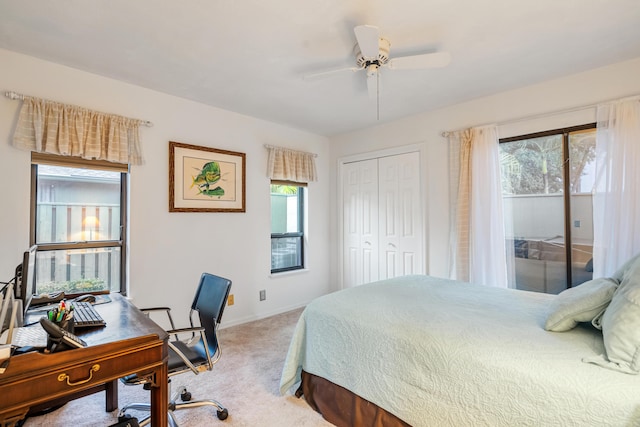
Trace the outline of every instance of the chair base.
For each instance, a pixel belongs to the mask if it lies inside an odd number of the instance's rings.
[[[172,397],[168,406],[168,422],[171,427],[179,427],[173,411],[204,406],[212,406],[216,408],[216,414],[219,420],[225,420],[228,416],[228,410],[218,402],[214,400],[200,400],[190,401],[191,394],[186,389],[186,387],[181,386]],[[121,417],[125,415],[127,410],[136,410],[149,412],[151,409],[151,405],[147,403],[131,403],[123,407],[119,412],[118,416]],[[138,421],[140,426],[147,426],[150,422],[150,415]],[[178,397],[183,398],[184,401],[178,402]]]

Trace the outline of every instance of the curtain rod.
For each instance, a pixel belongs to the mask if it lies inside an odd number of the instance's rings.
[[[315,157],[319,156],[315,153],[313,153],[297,150],[295,150],[283,147],[274,146],[266,144],[264,144],[264,147],[268,149],[282,149],[295,152],[306,154],[310,154],[314,157]]]
[[[20,94],[13,91],[7,91],[4,93],[5,97],[6,97],[12,100],[24,100],[24,99],[26,95]],[[139,121],[141,125],[148,127],[153,127],[153,122],[149,121],[134,119]]]
[[[520,117],[497,123],[490,123],[499,126],[530,120],[533,120],[548,117],[559,114],[574,112],[596,107],[601,104],[619,101],[629,100],[640,97],[640,95],[625,96],[627,97],[606,100],[586,105],[573,107],[568,109],[556,110],[536,115],[526,116]],[[446,138],[453,133],[462,129],[451,131],[445,131],[441,133],[442,137]],[[470,128],[477,127],[487,126],[491,124],[486,124],[482,125],[470,126]]]

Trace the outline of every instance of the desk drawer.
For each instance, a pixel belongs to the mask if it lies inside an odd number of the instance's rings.
[[[83,360],[79,358],[78,363],[68,363],[40,373],[35,373],[28,378],[18,379],[14,382],[0,385],[0,394],[2,398],[0,408],[15,405],[33,405],[100,385],[132,373],[149,372],[161,365],[163,349],[161,345],[157,345],[106,355],[88,360]],[[80,355],[83,349],[68,351],[76,352]]]

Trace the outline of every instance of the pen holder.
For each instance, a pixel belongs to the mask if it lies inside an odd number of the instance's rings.
[[[66,319],[59,322],[53,322],[55,323],[63,329],[73,334],[75,331],[74,323],[74,319],[72,318],[68,318],[70,319]]]

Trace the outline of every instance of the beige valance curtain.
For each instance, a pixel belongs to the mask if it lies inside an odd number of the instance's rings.
[[[317,180],[315,161],[316,154],[271,146],[264,146],[269,150],[268,161],[268,176],[273,180],[279,180],[306,183]]]
[[[81,107],[63,104],[47,100],[25,96],[13,138],[13,145],[18,148],[35,152],[102,160],[125,164],[139,165],[144,163],[142,155],[139,134],[139,127],[143,122],[139,120],[89,110]]]

